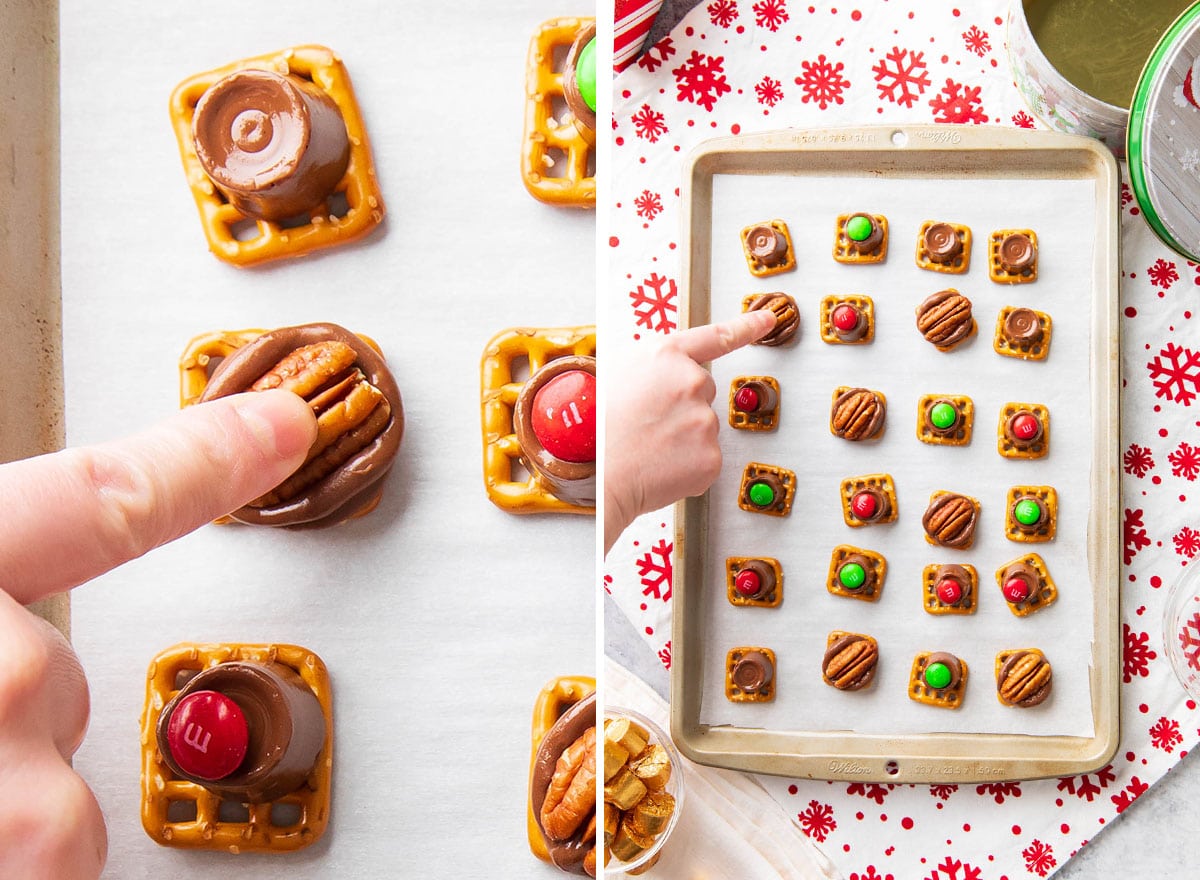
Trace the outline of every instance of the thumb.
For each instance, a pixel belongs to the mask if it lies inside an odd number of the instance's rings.
[[[688,329],[676,335],[676,343],[683,351],[699,363],[709,362],[757,340],[767,334],[775,325],[775,316],[768,310],[763,309],[743,313],[732,319],[722,323],[705,325]]]
[[[81,583],[235,509],[275,487],[301,465],[316,436],[316,420],[302,398],[281,390],[235,395],[188,408],[146,430],[121,440],[62,451],[0,466],[0,509],[13,513],[0,536],[0,582],[22,605]]]

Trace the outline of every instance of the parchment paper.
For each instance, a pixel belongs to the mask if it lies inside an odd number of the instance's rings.
[[[488,338],[509,326],[565,326],[594,322],[594,218],[590,213],[550,208],[527,196],[518,174],[527,44],[538,23],[553,16],[591,14],[591,3],[532,0],[510,3],[246,2],[97,4],[62,0],[63,278],[68,442],[78,444],[116,437],[178,409],[177,359],[188,339],[201,332],[328,320],[371,335],[380,343],[402,389],[408,428],[380,508],[362,520],[317,533],[210,526],[76,591],[74,632],[92,686],[93,722],[74,765],[98,795],[109,823],[108,878],[205,877],[562,876],[529,854],[525,823],[531,710],[539,686],[557,674],[594,672],[594,523],[590,517],[507,515],[487,501],[482,482],[478,363]],[[297,642],[321,654],[331,671],[336,712],[332,822],[322,841],[292,856],[241,855],[161,849],[144,834],[139,819],[139,730],[146,666],[157,651],[181,641]],[[208,254],[167,115],[168,95],[183,78],[237,59],[314,41],[340,53],[357,92],[389,214],[383,228],[360,245],[255,270],[236,270]]]
[[[711,591],[706,626],[707,657],[700,722],[786,730],[847,730],[877,734],[945,731],[1093,735],[1089,684],[1092,602],[1085,547],[1092,453],[1089,390],[1089,338],[1095,201],[1092,181],[953,179],[937,182],[864,173],[856,177],[721,175],[714,180],[711,315],[716,322],[738,313],[744,294],[781,290],[796,297],[802,316],[798,343],[782,349],[751,345],[712,364],[721,415],[737,375],[773,374],[781,383],[781,419],[776,433],[732,430],[722,414],[723,474],[710,491],[705,586]],[[1037,709],[1003,707],[995,697],[994,657],[1002,649],[1039,647],[1053,665],[1053,695]],[[822,682],[821,661],[830,630],[870,633],[880,644],[876,683],[861,692],[841,693]],[[952,286],[971,298],[979,334],[950,354],[937,351],[916,329],[915,308],[928,294]],[[916,652],[951,651],[969,664],[968,688],[960,710],[944,710],[910,701],[906,685]],[[1006,493],[1013,485],[1051,485],[1059,493],[1058,538],[1048,544],[1017,544],[1004,537]],[[1040,553],[1059,589],[1058,603],[1026,618],[1012,616],[995,583],[995,570],[1028,551]],[[974,545],[968,552],[937,548],[925,543],[921,517],[934,490],[956,491],[977,498],[982,506]],[[776,556],[784,570],[784,600],[779,609],[736,608],[725,600],[725,556]],[[854,443],[833,436],[828,428],[833,389],[839,385],[871,387],[887,396],[887,429],[879,441]],[[1004,305],[1033,307],[1051,314],[1054,332],[1047,361],[1025,362],[1000,356],[991,349],[997,314]],[[777,652],[777,696],[772,703],[733,704],[724,696],[725,654],[732,646],[768,646]],[[1000,407],[1009,402],[1043,403],[1050,409],[1050,454],[1038,461],[1009,461],[996,452]],[[881,598],[875,604],[832,595],[824,588],[833,548],[842,543],[883,553],[888,567]],[[973,439],[967,447],[930,446],[916,440],[918,398],[928,393],[970,395],[975,405]],[[843,521],[838,483],[847,476],[889,472],[897,485],[899,517],[895,524],[850,528]],[[924,564],[966,562],[978,568],[980,597],[975,615],[929,615],[922,606]],[[887,261],[877,265],[842,265],[831,258],[836,216],[860,210],[884,214],[891,228]],[[751,460],[796,470],[799,490],[790,518],[743,512],[736,503],[743,467]],[[1040,238],[1039,279],[1032,284],[1000,285],[987,278],[987,236],[1001,228],[1032,228]],[[925,219],[967,224],[975,236],[969,272],[949,276],[915,267],[917,232]],[[877,319],[874,343],[861,346],[828,345],[819,338],[819,301],[827,294],[871,295]],[[773,218],[786,220],[797,250],[797,271],[760,279],[748,273],[739,240],[742,227]]]

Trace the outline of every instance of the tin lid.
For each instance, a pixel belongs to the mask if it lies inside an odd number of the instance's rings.
[[[1200,261],[1200,2],[1185,10],[1166,31],[1146,62],[1131,103],[1127,139],[1127,152],[1132,190],[1143,214],[1162,241],[1190,260]]]

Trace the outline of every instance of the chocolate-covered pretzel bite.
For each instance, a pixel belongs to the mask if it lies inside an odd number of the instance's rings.
[[[280,526],[331,525],[372,508],[378,502],[380,482],[392,466],[403,432],[404,422],[400,392],[381,355],[362,338],[337,325],[320,323],[284,328],[266,333],[231,354],[216,367],[199,401],[203,402],[242,392],[281,388],[298,394],[309,403],[318,419],[318,436],[303,465],[274,490],[229,515],[234,519],[247,524]]]

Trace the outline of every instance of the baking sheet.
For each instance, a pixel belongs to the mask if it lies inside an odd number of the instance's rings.
[[[551,16],[591,14],[591,4],[534,0],[501,4],[469,2],[443,7],[371,2],[321,3],[94,4],[62,2],[62,259],[67,438],[72,445],[116,437],[178,409],[177,360],[189,338],[201,332],[327,320],[370,335],[380,343],[403,394],[407,431],[380,507],[367,517],[325,532],[291,532],[213,525],[79,589],[74,595],[75,642],[92,684],[92,722],[74,765],[96,792],[109,822],[109,878],[162,877],[562,876],[529,854],[525,828],[531,711],[539,688],[554,675],[594,673],[594,520],[585,516],[511,517],[487,501],[481,467],[479,362],[488,339],[509,326],[574,326],[594,320],[594,216],[551,208],[528,197],[518,175],[527,45],[536,27]],[[181,641],[295,642],[320,654],[331,672],[335,713],[333,801],[329,831],[312,848],[281,856],[188,852],[157,847],[139,824],[139,722],[147,663],[161,649]],[[181,79],[236,59],[315,41],[333,48],[346,63],[364,116],[388,213],[383,227],[360,244],[250,270],[231,268],[208,254],[167,115],[168,95]]]
[[[672,674],[673,734],[684,752],[701,762],[787,775],[896,781],[995,779],[1065,774],[1105,759],[1116,745],[1116,378],[1114,368],[1116,287],[1115,162],[1089,141],[958,128],[916,126],[770,134],[709,143],[692,156],[687,183],[689,323],[732,317],[747,294],[781,289],[797,297],[802,317],[799,343],[788,349],[749,348],[713,363],[726,465],[710,493],[677,509],[677,539],[684,552],[671,642],[678,652]],[[1042,647],[1055,667],[1054,695],[1045,705],[1025,712],[1001,706],[995,698],[993,659],[1000,648]],[[841,693],[822,683],[820,667],[827,634],[837,628],[876,636],[882,655],[876,683],[860,693]],[[952,650],[971,666],[967,694],[960,710],[940,710],[909,701],[906,685],[915,652]],[[915,308],[925,295],[953,286],[972,298],[979,334],[957,352],[937,352],[915,329]],[[1053,485],[1060,493],[1058,538],[1036,546],[1009,542],[1003,534],[1006,491],[1012,485]],[[927,545],[919,522],[932,491],[941,489],[972,495],[983,505],[975,545],[965,553]],[[779,558],[784,567],[784,599],[780,609],[733,608],[725,598],[724,557],[758,553]],[[1042,555],[1059,587],[1058,603],[1024,619],[1010,614],[995,584],[995,569],[1030,550]],[[888,395],[887,433],[877,442],[852,444],[830,435],[828,421],[834,386],[860,384]],[[773,435],[734,431],[724,423],[730,379],[758,373],[776,376],[782,384],[781,425]],[[1051,411],[1051,453],[1040,462],[1008,461],[995,452],[999,409],[1007,401],[1047,404]],[[779,655],[778,689],[774,704],[730,704],[724,696],[725,652],[739,645],[771,646]],[[881,600],[874,604],[832,596],[824,589],[832,548],[841,543],[883,552],[889,569]],[[980,571],[980,609],[972,616],[930,616],[921,607],[921,568],[939,562],[968,562]],[[1048,311],[1055,323],[1049,358],[1040,364],[1004,358],[991,351],[996,315],[1004,304]],[[842,520],[837,483],[846,476],[891,472],[898,487],[900,517],[896,524],[850,529]],[[928,393],[970,395],[975,403],[974,438],[966,448],[929,447],[915,438],[918,397]],[[750,460],[796,469],[799,493],[790,518],[749,514],[735,507],[742,468]],[[831,259],[835,218],[859,210],[885,214],[891,227],[888,260],[879,266],[841,266]],[[866,346],[829,346],[818,339],[818,302],[826,294],[872,295],[877,309],[876,341]],[[1039,281],[1024,285],[997,285],[987,278],[986,238],[999,228],[1034,228],[1040,239]],[[968,224],[974,237],[970,272],[957,276],[920,270],[913,261],[918,229],[925,219]],[[801,268],[760,280],[747,273],[738,237],[742,227],[774,217],[788,222]]]
[[[720,438],[725,464],[709,495],[709,523],[704,588],[719,597],[725,592],[725,557],[763,555],[778,558],[784,569],[784,601],[777,611],[708,602],[705,640],[713,646],[704,668],[702,723],[874,733],[942,731],[1090,735],[1094,732],[1088,683],[1092,629],[1070,624],[1093,617],[1086,548],[1092,447],[1088,387],[1095,193],[1091,180],[1041,180],[1024,185],[975,177],[936,182],[890,175],[872,179],[808,174],[793,177],[717,175],[712,184],[712,318],[718,322],[739,313],[744,294],[778,289],[795,297],[802,317],[798,343],[787,347],[749,346],[711,364],[722,403],[735,376],[772,375],[781,382],[780,422],[776,432],[735,431],[724,422]],[[992,664],[997,651],[1038,646],[1054,666],[1052,697],[1034,711],[1014,711],[995,700]],[[854,693],[838,692],[819,676],[828,633],[834,629],[870,634],[878,640],[881,657],[873,687]],[[969,663],[968,687],[960,709],[946,712],[908,699],[907,682],[914,654],[934,650],[949,651]],[[952,286],[971,299],[979,333],[952,352],[939,352],[915,327],[915,308],[927,295]],[[1058,602],[1023,619],[1012,615],[994,583],[994,571],[1029,550],[1041,554],[1058,586]],[[725,672],[722,646],[765,645],[778,653],[778,688],[771,703],[732,703],[724,698]],[[1016,544],[1004,536],[1007,491],[1017,485],[1053,485],[1059,496],[1057,539],[1043,544]],[[934,548],[925,542],[920,520],[932,491],[955,491],[979,499],[982,510],[971,550]],[[830,595],[824,587],[833,548],[840,543],[874,550],[886,557],[888,569],[879,601],[869,602]],[[1050,454],[1037,461],[1009,460],[996,453],[996,428],[1005,402],[1040,403],[1050,410]],[[1003,305],[1034,307],[1052,315],[1050,354],[1043,362],[1001,357],[991,349],[997,314]],[[830,404],[835,386],[871,388],[887,396],[885,433],[879,441],[848,442],[829,432]],[[962,448],[929,445],[916,440],[918,399],[930,394],[967,395],[975,402],[973,441]],[[830,255],[837,215],[862,209],[888,217],[890,243],[886,262],[868,266],[836,263]],[[893,524],[851,528],[843,522],[839,483],[849,476],[888,472],[897,486],[899,517]],[[968,273],[955,276],[918,269],[913,261],[918,229],[925,220],[943,220],[969,226],[975,239]],[[999,285],[987,278],[987,235],[1002,228],[1030,228],[1039,234],[1039,279],[1030,285]],[[782,466],[798,473],[797,495],[791,516],[782,518],[750,513],[737,507],[743,467],[750,460]],[[800,267],[795,272],[755,279],[747,270],[740,242],[741,229],[774,216],[787,221]],[[980,575],[978,607],[974,615],[930,615],[923,608],[925,564],[974,564]],[[875,301],[875,341],[855,346],[825,344],[819,337],[819,301],[828,294],[866,294]]]

